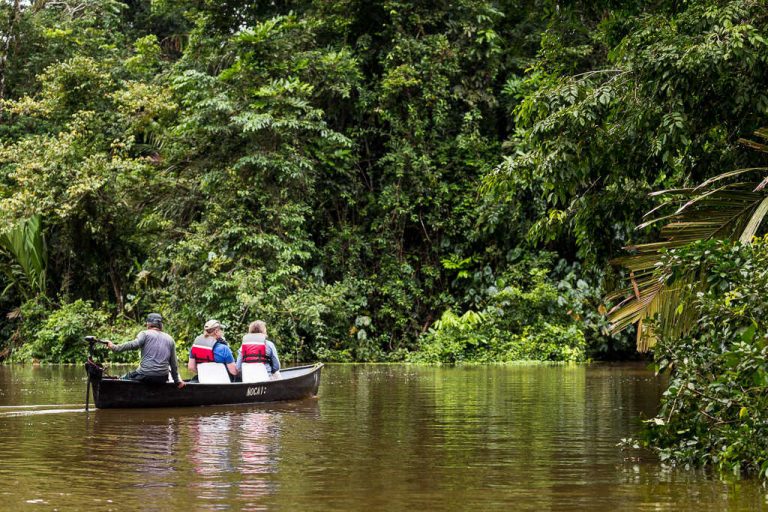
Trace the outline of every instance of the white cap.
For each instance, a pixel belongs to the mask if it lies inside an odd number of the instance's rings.
[[[207,331],[211,331],[217,328],[222,328],[222,325],[216,320],[211,319],[207,321],[204,326],[204,330]]]

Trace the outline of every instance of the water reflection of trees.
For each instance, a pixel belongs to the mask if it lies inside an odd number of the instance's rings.
[[[329,410],[342,409],[346,412],[328,418],[332,432],[326,432],[311,457],[315,463],[332,454],[344,453],[346,465],[331,464],[324,477],[346,492],[334,496],[338,503],[349,504],[357,496],[364,495],[369,503],[390,503],[400,495],[441,508],[457,503],[467,504],[467,489],[471,489],[471,503],[478,506],[512,503],[520,497],[543,508],[567,509],[567,500],[588,502],[597,489],[606,500],[617,500],[615,462],[621,456],[615,443],[638,423],[638,412],[652,406],[656,396],[651,392],[653,375],[641,367],[602,371],[583,365],[536,365],[460,367],[334,367],[350,388],[333,389],[336,393],[323,399]],[[324,499],[321,488],[308,489],[302,505],[308,506],[314,500]]]
[[[85,418],[92,430],[92,441],[88,446],[92,458],[102,464],[153,475],[163,475],[172,471],[176,456],[176,448],[179,437],[176,418],[154,411],[98,411]]]

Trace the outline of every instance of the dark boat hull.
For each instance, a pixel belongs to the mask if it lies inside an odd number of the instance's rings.
[[[92,374],[90,378],[96,407],[101,409],[112,408],[185,407],[211,405],[242,404],[302,399],[316,396],[319,387],[322,364],[290,368],[281,370],[282,378],[258,383],[201,384],[189,382],[183,389],[179,389],[172,383],[154,385],[133,381],[120,380],[115,378],[98,378]]]

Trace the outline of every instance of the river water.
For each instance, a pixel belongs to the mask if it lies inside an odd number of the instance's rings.
[[[119,510],[142,511],[268,510],[526,510],[603,511],[634,510],[673,511],[768,510],[767,491],[755,480],[728,479],[698,471],[663,468],[652,455],[621,451],[615,444],[637,432],[641,419],[655,412],[663,384],[641,365],[522,365],[446,368],[387,365],[328,365],[324,369],[318,398],[296,402],[240,406],[146,410],[83,410],[85,379],[82,368],[0,366],[0,510]]]

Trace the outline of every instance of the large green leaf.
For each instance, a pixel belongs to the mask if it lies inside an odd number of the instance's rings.
[[[42,221],[38,214],[14,225],[0,235],[0,246],[12,255],[21,272],[16,272],[9,268],[6,272],[10,277],[11,285],[16,287],[23,296],[28,297],[35,293],[45,294],[46,288],[46,275],[47,251],[42,231]]]

